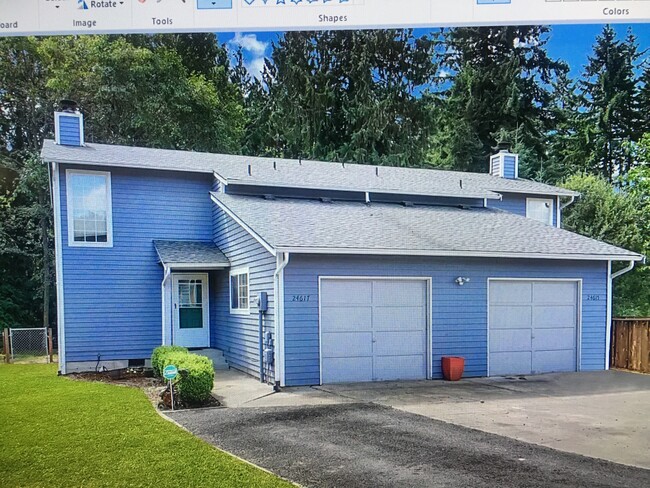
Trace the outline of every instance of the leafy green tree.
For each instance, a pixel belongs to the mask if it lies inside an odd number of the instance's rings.
[[[406,165],[421,164],[427,143],[429,125],[427,109],[418,92],[424,89],[434,72],[432,63],[433,43],[428,37],[416,38],[411,31],[382,30],[378,31],[344,31],[287,33],[274,45],[271,59],[266,64],[262,82],[264,90],[256,92],[266,96],[256,98],[258,115],[247,136],[247,151],[256,154],[279,155],[339,161],[370,162],[382,164]]]
[[[439,90],[434,110],[436,132],[433,137],[429,159],[433,164],[461,170],[484,172],[488,170],[488,159],[499,136],[505,131],[513,143],[527,150],[521,160],[521,176],[534,176],[546,155],[547,132],[553,127],[552,109],[554,100],[551,84],[556,77],[568,71],[566,64],[550,58],[546,50],[550,29],[543,26],[509,26],[505,27],[479,27],[457,28],[443,32],[438,39],[438,51],[442,58],[439,71]]]
[[[243,125],[243,109],[238,89],[230,83],[225,68],[209,77],[202,73],[189,72],[178,53],[165,45],[155,49],[134,46],[124,37],[85,36],[46,39],[39,50],[48,68],[47,86],[55,98],[71,98],[79,103],[86,117],[86,133],[89,141],[216,152],[235,152],[239,151]]]
[[[648,187],[631,191],[618,189],[601,177],[592,175],[573,175],[566,180],[565,187],[581,193],[581,197],[571,206],[566,209],[563,218],[564,227],[569,230],[622,247],[642,253],[648,253],[650,237],[647,232],[649,215],[647,203],[650,193],[647,193]],[[633,316],[650,315],[650,272],[647,266],[639,264],[635,270],[616,280],[614,288],[614,314],[621,316]],[[640,204],[641,192],[646,202],[645,210]]]

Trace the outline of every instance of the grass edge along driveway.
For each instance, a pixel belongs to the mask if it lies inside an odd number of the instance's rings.
[[[222,452],[160,417],[142,391],[132,388],[104,384],[75,381],[57,376],[56,365],[0,365],[0,484],[8,488],[21,487],[174,487],[184,486],[201,487],[288,487],[293,485]]]

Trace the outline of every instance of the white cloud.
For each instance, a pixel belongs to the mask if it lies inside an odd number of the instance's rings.
[[[235,37],[228,42],[234,47],[241,47],[245,51],[256,57],[264,56],[269,46],[269,43],[258,40],[255,34],[242,35],[241,33],[236,33]]]
[[[244,64],[249,73],[257,79],[261,78],[265,63],[265,57],[270,45],[269,42],[260,41],[255,34],[249,34],[243,35],[240,33],[236,33],[235,37],[228,42],[231,49],[236,49],[241,48],[244,52]]]

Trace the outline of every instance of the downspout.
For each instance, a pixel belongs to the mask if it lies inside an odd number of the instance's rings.
[[[280,387],[285,385],[284,375],[284,313],[283,315],[284,306],[283,302],[284,298],[284,284],[283,273],[290,260],[290,253],[279,253],[277,258],[276,270],[274,274],[275,300],[275,334],[278,354],[277,352],[275,359],[275,368],[276,378],[274,390],[278,392]]]
[[[163,263],[164,273],[163,279],[161,283],[161,288],[162,316],[162,344],[160,345],[165,345],[166,337],[166,309],[165,304],[166,298],[165,287],[167,282],[171,275],[171,269]]]
[[[62,248],[61,204],[60,171],[57,163],[51,162],[52,187],[53,207],[53,214],[55,241],[55,280],[57,295],[57,334],[58,338],[59,370],[60,374],[67,375],[66,354],[65,329],[65,313],[64,298],[63,275]]]
[[[627,266],[615,273],[612,273],[611,268],[612,262],[608,260],[607,301],[607,316],[606,339],[606,347],[605,370],[610,370],[611,352],[612,318],[613,311],[613,307],[612,303],[613,299],[613,280],[631,271],[635,265],[635,261],[631,260]]]
[[[560,199],[560,197],[558,197],[558,208],[557,223],[557,227],[561,229],[561,221],[562,211],[569,206],[574,203],[576,197],[571,195],[569,201],[563,204],[559,205]]]

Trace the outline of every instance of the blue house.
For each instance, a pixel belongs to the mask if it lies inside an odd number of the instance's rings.
[[[55,216],[60,368],[62,373],[142,364],[161,343],[222,351],[230,367],[284,386],[373,381],[441,378],[441,358],[449,354],[466,358],[466,375],[474,377],[566,371],[603,370],[608,368],[611,314],[613,262],[628,262],[627,271],[641,255],[563,230],[561,211],[579,195],[572,191],[518,178],[518,157],[504,150],[490,158],[490,174],[481,174],[199,153],[84,143],[82,115],[76,112],[56,113],[56,141],[46,140],[41,154],[50,171]]]

